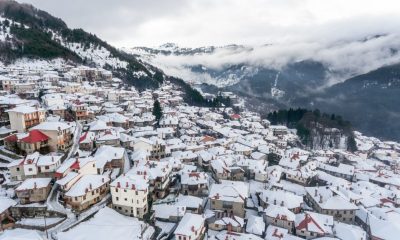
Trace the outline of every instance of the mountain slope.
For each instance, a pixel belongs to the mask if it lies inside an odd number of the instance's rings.
[[[45,60],[58,59],[74,64],[82,64],[94,67],[100,67],[112,71],[115,76],[121,79],[126,83],[134,86],[140,91],[147,89],[153,89],[159,87],[164,80],[170,80],[179,88],[184,90],[184,100],[193,105],[200,105],[204,106],[215,105],[215,103],[211,103],[202,97],[199,92],[180,79],[176,78],[172,78],[165,74],[159,69],[147,63],[138,60],[132,55],[117,49],[99,38],[95,35],[87,32],[82,29],[71,29],[60,19],[53,16],[30,5],[7,0],[0,0],[0,62],[8,64],[22,58],[27,59]]]
[[[88,33],[81,29],[69,29],[65,23],[60,19],[26,4],[20,4],[14,1],[0,0],[0,7],[1,23],[0,30],[0,40],[2,40],[0,46],[0,59],[4,62],[9,63],[21,57],[36,59],[47,59],[62,58],[68,61],[106,68],[115,71],[119,77],[126,79],[132,84],[141,89],[149,87],[155,87],[160,84],[160,80],[154,77],[159,70],[147,64],[140,63],[134,56],[118,50],[99,38],[95,35]]]
[[[385,66],[376,70],[349,79],[342,83],[337,84],[331,87],[322,93],[314,95],[310,97],[313,101],[313,106],[321,109],[325,111],[335,112],[344,116],[354,124],[359,129],[375,136],[379,136],[388,139],[400,140],[400,63],[395,65]]]
[[[282,108],[303,107],[310,109],[318,108],[327,113],[336,113],[351,121],[354,127],[362,132],[387,139],[400,140],[398,117],[400,113],[398,92],[398,67],[395,63],[400,63],[398,36],[394,35],[375,35],[361,40],[345,41],[328,45],[322,49],[312,49],[299,53],[299,49],[279,45],[275,46],[269,45],[253,47],[248,46],[232,45],[221,47],[181,48],[173,44],[168,44],[155,48],[148,48],[138,47],[128,50],[139,58],[146,62],[152,63],[171,75],[181,77],[193,85],[198,85],[204,92],[223,90],[234,92],[245,99],[249,108],[263,113]]]

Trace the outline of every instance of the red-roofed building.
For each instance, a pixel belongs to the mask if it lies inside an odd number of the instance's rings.
[[[233,114],[230,116],[231,120],[238,120],[242,117],[238,114]]]
[[[80,143],[82,142],[86,139],[88,132],[86,132],[80,137],[79,142]]]
[[[11,135],[4,139],[6,149],[15,152],[19,154],[30,154],[36,151],[41,152],[39,153],[45,154],[49,152],[49,137],[45,134],[39,130],[32,130],[25,134],[18,134]]]
[[[296,235],[299,236],[304,237],[307,239],[328,236],[332,236],[333,232],[333,217],[329,215],[325,215],[312,212],[307,212],[296,215],[295,225]]]
[[[82,150],[88,151],[92,151],[94,148],[95,147],[94,142],[95,136],[94,132],[91,132],[87,131],[82,135],[80,136],[79,143],[79,148]]]
[[[28,136],[24,137],[25,138],[20,139],[20,143],[21,142],[29,144],[32,144],[41,143],[45,142],[49,140],[49,137],[43,133],[39,130],[30,130],[32,131],[28,132]]]
[[[36,151],[40,152],[40,153],[44,154],[49,152],[49,137],[43,133],[39,130],[32,130],[28,132],[28,136],[25,137],[20,139],[18,144],[20,149],[23,153],[30,154]]]

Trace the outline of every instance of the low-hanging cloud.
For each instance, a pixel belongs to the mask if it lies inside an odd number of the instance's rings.
[[[322,63],[331,70],[331,73],[329,85],[336,83],[354,75],[365,73],[383,66],[400,62],[400,55],[398,52],[400,49],[400,35],[396,33],[376,36],[372,34],[359,39],[326,41],[285,42],[266,45],[249,46],[239,47],[221,47],[210,53],[190,55],[175,54],[150,56],[147,60],[163,69],[166,73],[187,79],[199,80],[202,82],[217,82],[207,73],[200,73],[191,71],[190,67],[200,65],[212,70],[220,70],[228,66],[242,64],[248,65],[254,67],[265,67],[279,70],[283,67],[290,63],[306,60],[314,60]]]

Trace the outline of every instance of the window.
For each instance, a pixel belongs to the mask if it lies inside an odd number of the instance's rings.
[[[48,170],[49,168],[49,166],[45,166],[45,169]]]
[[[115,192],[118,192],[118,188],[115,188]]]
[[[18,167],[17,166],[16,171],[20,171],[20,168]]]
[[[232,209],[233,207],[233,203],[229,202],[225,202],[225,200],[222,205],[223,205],[223,208]]]
[[[116,201],[119,201],[119,197],[116,197]]]
[[[125,201],[127,201],[127,198],[124,198]]]
[[[29,168],[28,171],[32,171],[32,168]]]

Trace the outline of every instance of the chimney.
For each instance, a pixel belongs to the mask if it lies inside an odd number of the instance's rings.
[[[117,182],[117,188],[120,188],[121,187],[120,182]]]
[[[37,184],[38,183],[34,182],[34,189],[37,189]]]
[[[321,194],[319,195],[320,197],[319,203],[322,203],[323,201],[322,195]]]
[[[135,184],[132,184],[132,190],[136,190]]]
[[[284,204],[284,201],[281,201],[281,205],[283,208]]]
[[[318,193],[318,191],[316,187],[314,196],[317,197]]]
[[[232,232],[232,225],[229,223],[227,226],[227,230],[229,233]]]
[[[92,184],[90,182],[89,187],[91,190],[92,188]]]
[[[126,188],[128,188],[129,184],[130,183],[126,182]]]
[[[104,183],[104,178],[102,178],[102,183]]]
[[[277,203],[275,198],[274,201],[274,205],[278,204]]]

